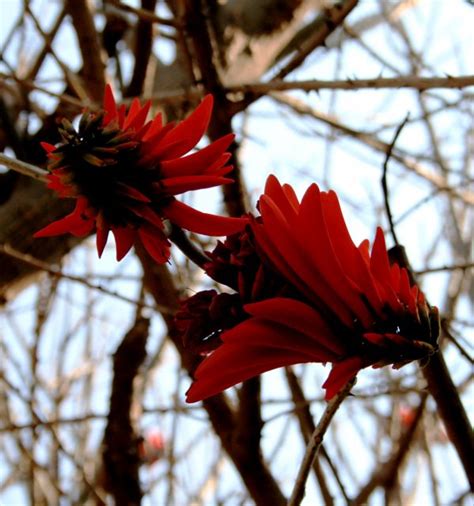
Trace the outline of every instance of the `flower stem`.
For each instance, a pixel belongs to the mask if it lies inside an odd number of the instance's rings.
[[[306,482],[315,458],[321,446],[325,434],[334,416],[342,402],[347,397],[355,382],[355,377],[345,385],[345,386],[328,404],[321,418],[312,435],[308,445],[290,498],[288,502],[288,506],[298,506],[301,502],[304,496]]]
[[[428,385],[429,392],[435,400],[438,408],[438,412],[445,426],[449,437],[457,452],[466,473],[471,489],[474,490],[474,437],[471,425],[465,410],[440,350],[431,357],[429,362],[422,370]]]
[[[208,257],[191,242],[188,237],[182,229],[172,223],[171,230],[167,238],[174,243],[181,251],[184,255],[198,266],[203,268],[206,263],[210,261],[209,257]]]

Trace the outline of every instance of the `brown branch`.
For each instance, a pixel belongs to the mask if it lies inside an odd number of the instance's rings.
[[[40,168],[25,162],[12,158],[0,153],[0,164],[14,171],[33,178],[34,179],[44,182],[47,182],[47,178],[48,172]]]
[[[345,0],[330,7],[326,8],[319,18],[319,29],[315,30],[312,36],[307,38],[301,46],[293,58],[279,71],[275,77],[277,79],[282,79],[302,64],[310,53],[311,53],[318,47],[322,46],[329,35],[339,26],[340,26],[346,17],[358,4],[358,0]]]
[[[354,129],[342,124],[334,118],[315,109],[304,102],[298,99],[280,92],[273,92],[269,95],[276,101],[289,107],[299,114],[311,117],[324,123],[344,134],[359,140],[379,152],[386,154],[390,148],[390,144],[382,141],[372,134]],[[429,182],[440,191],[446,192],[470,205],[474,205],[474,193],[468,189],[457,190],[452,187],[444,176],[440,175],[429,170],[396,149],[392,153],[392,158],[396,160],[416,175],[424,179]]]
[[[297,417],[302,435],[306,446],[308,445],[312,434],[315,430],[315,426],[308,402],[305,397],[299,381],[292,369],[288,366],[285,370],[287,381],[292,395],[293,403],[295,408],[294,412]],[[325,505],[330,506],[334,504],[334,500],[331,494],[324,474],[320,462],[319,456],[313,461],[313,468]],[[343,490],[344,496],[346,491]]]
[[[209,135],[212,140],[233,131],[231,121],[236,109],[233,103],[228,100],[225,90],[221,82],[217,69],[216,59],[205,16],[206,8],[202,0],[198,2],[187,0],[186,11],[186,33],[192,41],[196,60],[200,70],[202,83],[207,91],[213,94],[215,103],[213,116],[209,129]],[[235,181],[231,184],[225,185],[223,189],[225,203],[227,211],[230,216],[241,216],[247,211],[248,205],[245,198],[245,194],[240,168],[237,157],[237,145],[234,141],[228,150],[232,154],[231,162],[234,168],[228,176]]]
[[[387,89],[400,89],[407,88],[421,91],[434,88],[459,89],[467,87],[474,86],[474,75],[438,77],[422,77],[407,75],[409,76],[400,76],[393,78],[378,78],[331,80],[319,80],[285,81],[277,78],[266,83],[256,82],[227,87],[227,92],[236,93],[265,94],[274,91],[287,91],[291,90],[316,91],[327,89],[334,90]]]
[[[181,24],[176,20],[164,18],[156,15],[151,11],[143,8],[136,8],[126,4],[118,0],[107,0],[107,4],[110,5],[119,10],[130,13],[136,16],[140,19],[148,22],[155,23],[177,28],[181,27]]]
[[[203,401],[203,406],[207,412],[214,431],[219,438],[223,447],[233,462],[250,494],[257,505],[284,505],[286,501],[277,483],[268,469],[260,453],[255,451],[249,452],[239,444],[239,435],[236,430],[237,424],[236,415],[230,406],[226,396],[221,393],[213,397]],[[158,304],[166,304],[177,309],[179,305],[178,293],[171,274],[165,265],[156,265],[148,255],[141,247],[137,247],[137,253],[143,265],[145,282],[148,289]],[[168,334],[180,355],[182,364],[191,376],[201,358],[184,347],[181,337],[176,328],[173,316],[164,313],[163,317],[168,328]]]
[[[447,271],[474,269],[474,262],[469,262],[467,263],[458,264],[450,265],[446,265],[435,267],[423,269],[415,272],[416,275],[422,275]]]
[[[147,69],[152,50],[153,34],[153,27],[150,21],[140,17],[137,24],[135,32],[135,37],[136,41],[134,53],[135,59],[135,63],[132,77],[129,85],[126,91],[125,95],[130,97],[142,95],[143,85],[146,77]],[[153,12],[156,5],[156,0],[142,0],[142,8]]]
[[[355,382],[355,377],[345,385],[329,403],[312,435],[303,460],[290,498],[288,502],[288,506],[298,506],[304,498],[306,483],[310,470],[322,444],[324,436],[333,418],[344,399],[348,396]]]
[[[387,181],[388,168],[388,164],[397,140],[402,130],[406,124],[408,120],[408,114],[405,119],[398,127],[390,144],[388,148],[383,166],[383,174],[381,180],[382,187],[386,212],[389,223],[391,233],[395,244],[398,246],[399,242],[396,234],[395,227],[390,205],[389,192]]]
[[[67,0],[67,8],[72,20],[77,36],[83,62],[82,74],[86,84],[89,95],[94,102],[101,104],[105,86],[104,71],[105,67],[101,57],[101,48],[98,35],[94,23],[93,16],[89,9],[87,0]]]
[[[109,414],[104,436],[103,462],[104,466],[106,489],[114,496],[116,505],[140,505],[142,494],[139,481],[139,473],[140,459],[138,453],[138,435],[134,432],[131,419],[131,411],[133,399],[133,383],[138,371],[146,356],[146,345],[150,323],[148,319],[139,317],[125,336],[114,354],[114,373]]]
[[[94,284],[82,277],[63,273],[62,271],[51,265],[28,254],[23,253],[6,244],[0,244],[0,252],[10,257],[36,269],[46,272],[52,276],[69,280],[83,285],[90,289],[99,291],[104,294],[134,305],[154,310],[158,310],[163,313],[171,313],[171,308],[164,306],[157,307],[148,305],[140,301],[135,300],[99,285]]]
[[[41,50],[37,55],[34,61],[29,70],[26,74],[25,78],[28,80],[33,80],[37,75],[46,57],[51,50],[53,41],[62,24],[66,14],[66,10],[64,7],[60,12],[55,21],[50,31],[46,34],[42,34],[44,39],[44,44]],[[36,21],[33,15],[29,6],[27,6],[28,11],[34,20]]]
[[[472,428],[456,387],[452,379],[443,357],[440,351],[432,356],[428,364],[422,369],[424,376],[428,383],[428,390],[435,400],[438,408],[438,412],[444,424],[449,437],[455,447],[465,471],[469,483],[472,491],[474,491],[474,436]]]

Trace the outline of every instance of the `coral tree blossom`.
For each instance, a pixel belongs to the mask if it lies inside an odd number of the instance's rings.
[[[186,396],[190,403],[213,395],[233,385],[269,370],[293,364],[311,362],[332,363],[332,370],[323,386],[326,390],[326,399],[332,398],[359,370],[368,366],[379,367],[390,364],[396,369],[413,360],[425,358],[435,351],[439,327],[437,309],[429,306],[417,285],[411,283],[407,270],[396,263],[390,264],[382,230],[378,228],[371,253],[367,239],[356,247],[349,235],[336,194],[332,191],[323,192],[313,183],[299,201],[290,185],[282,185],[271,175],[259,203],[260,217],[251,222],[249,230],[262,264],[284,282],[275,284],[277,289],[273,295],[266,293],[250,302],[243,300],[242,310],[244,315],[237,324],[220,332],[221,344],[204,359],[195,372],[195,379]]]
[[[48,187],[56,191],[60,197],[77,198],[75,208],[72,213],[37,232],[34,237],[44,237],[70,233],[77,236],[84,236],[97,229],[97,249],[100,257],[111,231],[115,237],[118,261],[124,257],[136,241],[140,240],[154,260],[162,264],[169,259],[169,243],[165,234],[163,219],[193,232],[214,236],[232,234],[244,226],[246,219],[223,217],[200,212],[176,199],[176,195],[192,190],[202,189],[231,182],[225,175],[233,168],[227,164],[230,157],[226,150],[234,138],[232,134],[224,136],[197,152],[187,154],[201,139],[209,124],[213,103],[212,96],[208,95],[190,116],[176,126],[172,123],[163,125],[161,114],[146,122],[151,103],[141,106],[138,99],[134,99],[128,112],[123,104],[118,108],[109,85],[105,89],[104,110],[98,113],[87,112],[82,115],[77,132],[68,120],[63,120],[60,130],[62,141],[58,147],[43,142],[49,158]]]

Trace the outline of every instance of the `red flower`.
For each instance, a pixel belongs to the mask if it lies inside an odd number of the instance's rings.
[[[172,123],[163,126],[160,114],[147,123],[146,119],[151,103],[142,106],[136,98],[127,113],[124,105],[117,107],[111,88],[106,86],[103,111],[97,114],[86,112],[82,117],[77,132],[68,120],[63,120],[60,130],[62,141],[58,148],[43,142],[44,149],[48,152],[50,173],[48,187],[56,191],[60,197],[77,198],[76,207],[72,213],[37,232],[34,237],[44,237],[70,233],[77,236],[84,236],[97,229],[97,249],[100,257],[111,231],[115,235],[117,260],[122,259],[138,239],[157,262],[164,263],[169,259],[169,244],[164,231],[163,219],[167,219],[178,226],[194,232],[215,236],[230,234],[242,229],[247,219],[222,217],[200,212],[176,199],[176,195],[189,191],[230,183],[231,179],[224,177],[232,168],[227,163],[231,155],[225,151],[234,138],[232,134],[224,136],[198,152],[183,156],[195,147],[206,131],[212,110],[213,100],[209,94],[189,117],[176,126]]]
[[[437,308],[430,308],[418,286],[410,284],[407,270],[396,264],[390,265],[382,231],[378,228],[371,254],[366,240],[358,247],[351,241],[335,192],[321,192],[316,184],[311,185],[300,202],[290,186],[281,184],[271,175],[259,203],[261,217],[251,224],[258,250],[267,264],[297,290],[298,296],[275,296],[243,306],[249,318],[221,334],[222,345],[204,359],[195,372],[195,380],[187,394],[188,403],[211,396],[254,376],[279,367],[308,362],[332,362],[332,370],[323,386],[326,390],[326,399],[330,399],[361,369],[368,366],[379,367],[390,364],[397,368],[413,360],[428,356],[435,350],[438,331]]]

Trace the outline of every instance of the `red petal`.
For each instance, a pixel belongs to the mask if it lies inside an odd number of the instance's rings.
[[[147,131],[142,137],[142,141],[145,142],[149,141],[151,138],[160,133],[161,129],[163,128],[162,119],[162,115],[160,112],[151,122],[150,128]]]
[[[280,210],[272,200],[265,195],[260,198],[260,207],[265,231],[272,244],[272,248],[264,250],[270,259],[280,255],[288,266],[284,272],[293,272],[288,280],[299,288],[303,287],[303,293],[318,304],[322,301],[336,312],[339,318],[348,326],[352,326],[354,316],[349,307],[341,301],[334,291],[330,284],[326,282],[318,268],[314,265],[313,256],[315,252],[301,244],[295,237],[294,230],[300,221],[294,220],[292,226],[288,223]],[[307,243],[310,236],[315,234],[315,229],[311,228],[305,232]],[[255,235],[258,242],[258,231]]]
[[[335,299],[330,305],[338,314],[342,313],[351,314],[357,317],[366,327],[371,323],[372,317],[368,309],[362,300],[360,292],[357,287],[345,274],[332,245],[328,228],[323,215],[322,201],[325,197],[325,193],[321,194],[317,185],[312,184],[306,192],[301,202],[299,218],[296,224],[296,229],[300,247],[306,250],[313,267],[326,282],[326,290],[329,286],[328,293],[333,292]],[[338,234],[340,230],[331,230],[331,234]]]
[[[116,186],[118,193],[125,195],[133,199],[138,201],[148,203],[152,200],[146,196],[134,187],[126,185],[126,184],[118,182]]]
[[[413,298],[410,288],[410,279],[408,278],[408,274],[406,269],[400,269],[400,285],[399,298],[406,306],[410,306],[410,302]]]
[[[327,355],[326,360],[331,362],[346,351],[340,340],[328,326],[324,319],[313,308],[302,302],[292,299],[280,297],[276,297],[263,301],[244,305],[245,311],[251,315],[266,319],[287,327],[306,336],[309,340],[308,344],[311,346],[317,345],[323,349]]]
[[[56,150],[56,147],[53,145],[49,143],[45,142],[40,142],[41,147],[49,154],[50,153]]]
[[[206,132],[211,116],[213,104],[213,99],[212,95],[207,95],[193,113],[186,119],[177,125],[165,138],[164,142],[167,146],[173,144],[175,148],[166,153],[168,158],[173,158],[181,156],[188,152],[196,145]],[[178,143],[177,141],[184,141]]]
[[[327,390],[326,391],[325,399],[329,401],[346,385],[349,380],[350,380],[364,367],[362,359],[359,357],[355,356],[333,364],[331,372],[322,387]]]
[[[195,374],[196,380],[187,392],[187,402],[195,402],[209,397],[250,378],[270,370],[285,366],[307,362],[309,358],[304,354],[278,349],[268,349],[256,346],[245,347],[245,353],[238,344],[233,344],[223,345],[218,348],[200,364]]]
[[[327,228],[331,231],[330,238],[332,244],[346,275],[353,281],[364,294],[376,311],[380,310],[382,305],[367,265],[364,261],[360,251],[354,244],[351,238],[342,214],[337,196],[332,190],[325,195],[323,210]]]
[[[382,301],[387,303],[396,311],[400,309],[400,304],[392,287],[390,267],[383,233],[380,227],[378,226],[372,250],[370,261],[370,269],[374,278],[378,282],[379,290],[383,290],[384,292],[382,296],[385,300]]]
[[[289,203],[291,204],[295,211],[298,211],[300,206],[299,201],[296,194],[294,190],[290,185],[286,184],[285,183],[282,187],[286,197],[287,198]]]
[[[118,107],[117,112],[118,123],[120,128],[123,129],[124,122],[126,117],[126,108],[125,104],[123,104]]]
[[[105,115],[103,121],[104,126],[108,125],[112,121],[117,118],[118,114],[117,111],[117,107],[111,86],[107,84],[105,89],[104,100],[104,105]]]
[[[126,206],[135,214],[143,218],[159,230],[157,232],[161,232],[163,228],[163,224],[162,219],[159,214],[158,214],[152,209],[148,206],[139,205],[139,206],[130,207]]]
[[[156,135],[150,138],[145,142],[142,143],[141,150],[141,154],[140,165],[146,165],[150,163],[150,162],[155,163],[160,160],[159,159],[163,150],[161,142],[164,136],[173,128],[173,124],[168,124],[161,129]]]
[[[110,226],[101,213],[99,213],[96,223],[97,227],[96,238],[96,245],[98,253],[99,259],[102,255],[107,242],[110,230]]]
[[[377,227],[376,235],[372,249],[371,258],[371,268],[374,272],[379,278],[386,279],[390,278],[390,269],[387,252],[383,231],[380,227]]]
[[[88,201],[84,198],[78,198],[76,204],[76,206],[72,213],[59,220],[55,221],[34,234],[34,238],[48,237],[70,233],[76,236],[81,237],[86,235],[92,231],[95,223],[95,216],[89,208],[88,210]]]
[[[222,155],[234,139],[234,134],[228,134],[215,141],[206,147],[193,154],[183,157],[170,160],[164,161],[161,166],[163,177],[172,177],[186,175],[194,175],[202,173],[212,164]]]
[[[136,239],[136,230],[132,228],[128,227],[121,227],[111,226],[112,233],[114,234],[116,245],[116,258],[119,262],[130,250],[134,243]]]
[[[136,131],[143,127],[147,116],[151,106],[151,101],[146,102],[143,107],[140,107],[140,103],[138,99],[134,99],[130,110],[127,118],[124,125],[124,129],[132,129]],[[137,107],[135,104],[138,104],[138,109]]]
[[[294,201],[289,201],[287,194],[283,189],[278,180],[275,176],[271,175],[267,178],[265,186],[265,194],[272,199],[272,200],[278,207],[281,212],[287,219],[291,216],[296,216],[296,209],[298,209],[294,207]]]
[[[170,244],[164,235],[155,229],[150,231],[145,227],[139,227],[138,232],[139,236],[145,248],[150,255],[159,265],[167,262],[170,256]]]
[[[192,232],[214,236],[219,236],[230,235],[240,231],[248,222],[248,218],[238,218],[224,217],[201,212],[175,199],[164,208],[162,212],[170,221],[183,228]]]
[[[233,180],[229,178],[210,176],[203,176],[199,175],[197,176],[183,176],[164,179],[159,184],[168,194],[175,195],[189,191],[208,188],[225,184],[233,183]]]

